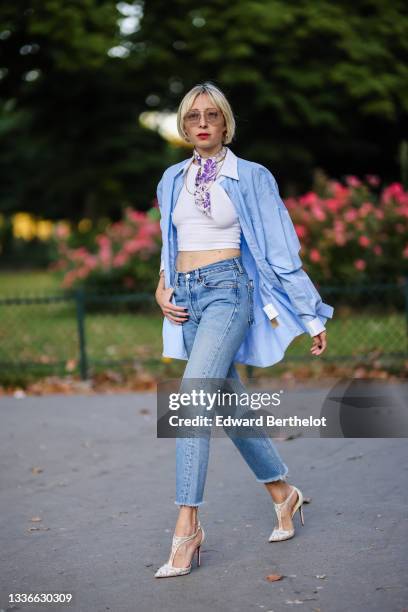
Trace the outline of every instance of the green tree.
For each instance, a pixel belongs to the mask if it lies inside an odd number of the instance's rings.
[[[184,0],[169,3],[158,1],[145,3],[141,29],[133,36],[133,42],[139,45],[138,61],[146,76],[145,85],[159,96],[158,106],[174,108],[183,92],[197,82],[209,79],[223,88],[229,95],[238,118],[236,149],[242,155],[269,165],[286,181],[305,187],[310,184],[311,172],[317,165],[336,176],[348,173],[377,172],[386,178],[397,178],[398,150],[401,134],[407,127],[408,101],[408,18],[406,2],[379,0],[351,2],[347,0],[300,0],[293,2],[274,0],[225,2],[220,0],[196,6]],[[160,28],[156,19],[160,14]]]
[[[2,79],[0,125],[1,148],[0,161],[2,176],[0,191],[1,210],[8,212],[18,209],[39,213],[52,218],[67,216],[76,219],[85,215],[93,218],[106,214],[119,218],[121,209],[130,204],[145,210],[151,205],[157,176],[162,166],[166,145],[159,136],[139,125],[139,115],[146,108],[144,99],[139,96],[137,73],[133,79],[128,62],[110,52],[124,41],[117,22],[121,16],[114,2],[95,0],[67,3],[62,0],[38,1],[5,5],[0,9],[1,73]]]
[[[109,0],[37,0],[4,4],[0,8],[0,210],[10,212],[17,209],[37,212],[50,217],[117,216],[128,203],[144,210],[150,206],[160,174],[168,164],[186,158],[186,150],[169,147],[160,136],[138,124],[142,110],[176,110],[183,94],[195,83],[211,79],[228,94],[237,118],[237,140],[231,145],[238,155],[264,163],[275,173],[284,194],[309,188],[316,166],[333,175],[377,173],[386,180],[399,179],[400,140],[407,131],[408,91],[408,17],[406,4],[399,0],[363,0],[359,2],[322,0],[286,2],[282,0],[212,0],[199,6],[185,0],[116,3]],[[136,26],[125,30],[119,21],[126,15],[133,15]]]

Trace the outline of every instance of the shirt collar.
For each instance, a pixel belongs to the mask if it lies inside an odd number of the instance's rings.
[[[228,146],[227,151],[221,170],[218,176],[224,176],[232,178],[239,180],[239,177],[237,169],[237,157]],[[193,154],[190,158],[185,161],[184,165],[180,168],[179,172],[182,171],[183,177],[193,158]]]

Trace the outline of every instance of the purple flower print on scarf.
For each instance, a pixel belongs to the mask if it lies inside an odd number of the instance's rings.
[[[208,216],[211,216],[211,212],[210,189],[217,176],[217,170],[220,164],[216,164],[223,159],[227,152],[227,149],[224,145],[219,152],[212,157],[206,158],[202,158],[195,148],[193,154],[195,160],[197,160],[199,167],[195,180],[195,185],[194,198],[196,206],[204,213]]]

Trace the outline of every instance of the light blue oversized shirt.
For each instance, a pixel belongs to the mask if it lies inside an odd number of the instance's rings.
[[[223,189],[234,205],[241,225],[241,255],[243,264],[254,284],[254,324],[249,326],[245,337],[235,355],[234,362],[263,367],[271,366],[282,359],[287,348],[294,338],[305,332],[313,336],[324,330],[327,319],[333,316],[334,308],[323,302],[311,279],[303,269],[299,253],[301,246],[288,211],[280,196],[277,183],[272,173],[263,165],[237,157],[229,147],[219,176],[224,176],[218,183],[218,187]],[[175,264],[178,251],[177,242],[177,231],[170,218],[183,185],[184,175],[193,157],[166,168],[157,187],[157,195],[161,216],[160,224],[162,235],[162,260],[164,267],[165,288],[174,286]],[[163,356],[187,360],[188,356],[184,344],[182,325],[173,323],[164,316],[163,323]],[[271,326],[271,318],[279,323],[278,327]],[[170,302],[176,304],[173,294]]]

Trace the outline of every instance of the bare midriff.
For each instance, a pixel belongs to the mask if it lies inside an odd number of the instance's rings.
[[[234,248],[226,248],[224,249],[219,249],[195,251],[179,251],[176,260],[176,270],[180,272],[186,272],[222,260],[240,256],[241,252],[240,249]]]

